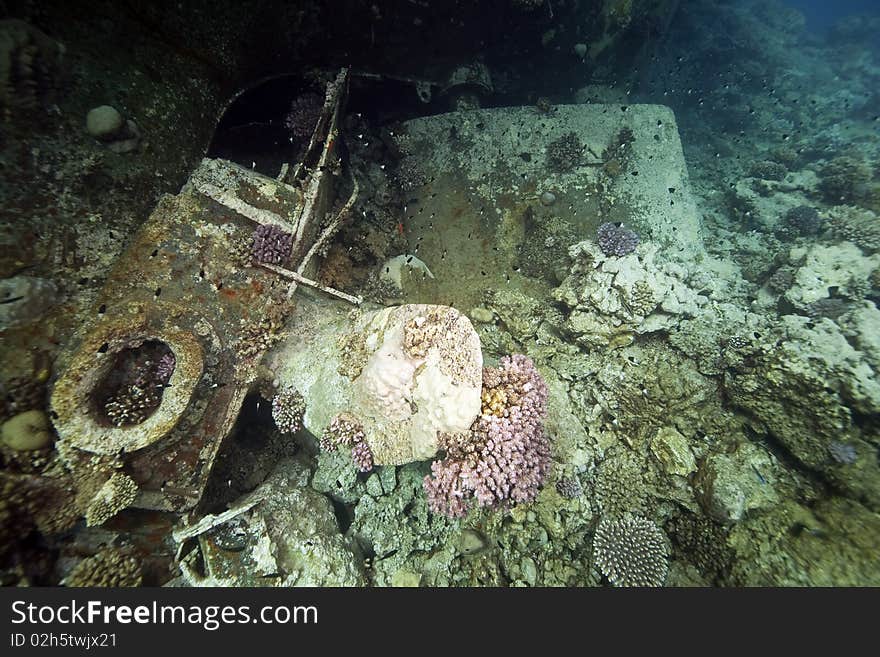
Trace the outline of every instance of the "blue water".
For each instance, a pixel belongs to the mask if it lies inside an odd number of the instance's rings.
[[[791,0],[788,4],[802,12],[806,16],[808,29],[817,32],[821,32],[827,29],[836,21],[849,15],[865,13],[873,13],[880,10],[880,2],[876,0],[842,0],[835,2],[829,2],[825,0]]]

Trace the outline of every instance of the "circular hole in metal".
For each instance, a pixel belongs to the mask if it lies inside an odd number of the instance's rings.
[[[93,410],[98,422],[104,426],[124,427],[141,423],[151,416],[161,403],[164,390],[168,385],[176,365],[175,355],[166,343],[156,340],[147,340],[123,349],[113,355],[114,361],[103,378],[94,389],[92,396],[94,406]]]

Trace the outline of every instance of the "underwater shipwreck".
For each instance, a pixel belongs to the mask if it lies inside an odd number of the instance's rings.
[[[803,15],[781,3],[513,0],[430,8],[427,3],[352,2],[345,21],[333,21],[330,3],[257,3],[259,10],[190,3],[175,13],[100,1],[90,17],[36,4],[0,19],[0,351],[0,580],[5,585],[136,586],[857,586],[880,584],[880,130],[876,110],[880,55],[862,19],[838,22],[823,39],[806,35]]]

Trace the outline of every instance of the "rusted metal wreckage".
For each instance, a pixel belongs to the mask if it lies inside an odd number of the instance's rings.
[[[234,425],[245,397],[258,379],[260,359],[284,326],[294,290],[303,284],[357,305],[361,299],[311,281],[317,258],[351,210],[358,193],[357,183],[341,160],[339,134],[350,74],[343,69],[327,87],[323,110],[301,162],[283,166],[277,178],[270,178],[222,159],[203,159],[179,194],[163,197],[110,273],[93,306],[94,319],[83,327],[74,348],[64,355],[51,400],[60,454],[73,475],[79,508],[127,506],[181,512],[193,509],[201,498],[220,446]],[[289,257],[277,264],[254,263],[251,258],[252,233],[258,225],[273,226],[292,236]],[[144,374],[125,377],[125,371],[151,364],[153,376],[164,361],[164,378],[158,386]],[[136,392],[136,403],[121,404],[120,385]],[[151,385],[159,391],[131,387]]]

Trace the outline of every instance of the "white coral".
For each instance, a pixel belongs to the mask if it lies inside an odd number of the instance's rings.
[[[372,330],[365,343],[377,346],[353,386],[351,406],[348,410],[361,422],[376,464],[398,464],[430,458],[438,451],[438,436],[443,433],[458,433],[466,431],[480,410],[480,382],[466,379],[454,382],[452,372],[444,371],[444,362],[469,362],[478,370],[483,366],[479,339],[467,318],[448,308],[447,313],[454,313],[457,328],[465,329],[463,339],[426,344],[425,357],[413,357],[407,354],[404,344],[405,327],[408,321],[424,317],[429,322],[434,320],[430,311],[437,307],[421,305],[392,308],[381,311],[371,324]]]
[[[629,343],[635,334],[644,334],[669,329],[678,324],[681,316],[695,316],[706,301],[684,282],[688,274],[681,266],[661,261],[656,245],[641,244],[636,252],[623,257],[606,256],[594,242],[585,241],[572,246],[569,253],[575,262],[570,274],[554,292],[554,297],[572,308],[567,324],[568,331],[577,335],[579,341],[595,345],[620,345]]]

